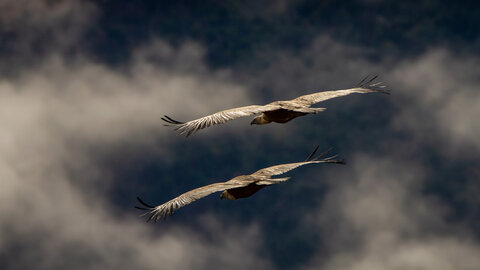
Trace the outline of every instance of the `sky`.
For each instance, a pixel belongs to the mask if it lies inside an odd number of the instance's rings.
[[[342,1],[161,1],[0,0],[0,158],[0,263],[4,269],[253,269],[319,269],[378,270],[382,269],[471,270],[480,268],[480,104],[479,4],[423,1],[414,4],[374,0]],[[391,96],[376,94],[352,95],[324,102],[325,112],[296,119],[284,125],[250,126],[248,117],[203,130],[186,139],[162,124],[161,117],[165,114],[184,122],[227,108],[285,100],[316,91],[351,88],[368,74],[378,74],[392,92]],[[179,210],[163,223],[147,223],[135,207],[137,195],[151,204],[160,204],[194,188],[246,174],[268,166],[304,160],[317,144],[347,161],[346,166],[327,164],[304,166],[288,173],[292,180],[262,190],[250,198],[234,201],[220,200],[217,193]]]

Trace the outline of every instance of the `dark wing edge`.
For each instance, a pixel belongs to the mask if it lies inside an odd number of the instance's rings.
[[[387,87],[384,83],[383,81],[377,82],[374,81],[378,78],[378,75],[375,75],[371,74],[373,75],[368,75],[361,80],[356,86],[357,88],[361,88],[370,90],[373,92],[377,92],[387,94],[391,94],[391,90],[383,89]]]
[[[345,165],[346,163],[344,159],[337,159],[335,158],[339,155],[334,155],[329,157],[323,158],[324,157],[333,149],[331,148],[330,148],[326,150],[317,156],[313,158],[319,147],[320,146],[316,146],[316,147],[314,150],[305,161],[305,162],[314,161],[321,161],[327,163],[332,163],[341,164]]]
[[[164,124],[164,126],[180,125],[185,123],[183,122],[181,122],[173,119],[166,115],[163,115],[165,116],[161,118],[161,119],[167,123],[169,124]]]

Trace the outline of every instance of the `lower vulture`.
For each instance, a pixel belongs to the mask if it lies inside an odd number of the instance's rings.
[[[148,211],[143,215],[148,215],[147,221],[154,220],[155,222],[161,218],[165,220],[167,216],[171,215],[178,209],[213,193],[218,192],[222,192],[220,198],[234,200],[249,197],[258,191],[268,186],[286,181],[291,177],[276,178],[272,178],[272,176],[280,175],[301,166],[309,164],[330,163],[345,164],[344,160],[336,160],[336,155],[324,158],[327,154],[329,150],[315,157],[314,156],[318,149],[318,145],[305,161],[301,162],[283,164],[269,167],[259,170],[249,175],[241,175],[233,178],[225,182],[215,183],[194,189],[179,196],[167,202],[157,206],[152,206],[137,197],[138,201],[145,207],[135,207],[138,209]]]

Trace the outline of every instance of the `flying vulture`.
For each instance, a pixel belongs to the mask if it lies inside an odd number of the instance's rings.
[[[289,163],[268,167],[257,171],[249,175],[241,175],[233,178],[225,182],[215,183],[198,188],[185,193],[163,204],[156,206],[152,206],[146,203],[137,196],[138,201],[145,207],[140,207],[136,206],[135,208],[147,211],[144,215],[148,215],[147,221],[154,220],[155,222],[161,218],[164,220],[175,211],[180,208],[213,193],[222,191],[220,198],[234,200],[249,197],[261,189],[270,185],[286,181],[291,177],[275,178],[270,177],[280,175],[301,166],[309,164],[328,163],[345,164],[344,160],[336,160],[336,155],[324,158],[329,151],[328,150],[314,158],[313,157],[318,149],[318,145],[310,156],[303,162]]]
[[[160,119],[167,122],[166,126],[174,126],[179,132],[187,137],[199,130],[218,124],[221,124],[237,118],[259,114],[262,114],[255,117],[251,123],[258,125],[268,124],[272,122],[281,123],[285,123],[297,117],[309,114],[315,114],[326,110],[326,108],[312,108],[311,105],[330,99],[347,95],[354,93],[366,93],[377,92],[386,94],[390,94],[390,91],[382,89],[386,86],[381,82],[374,82],[378,75],[365,77],[355,88],[339,90],[325,91],[301,96],[291,100],[285,101],[275,101],[265,105],[254,105],[235,108],[222,111],[194,120],[186,122],[180,122],[173,119],[166,115]]]

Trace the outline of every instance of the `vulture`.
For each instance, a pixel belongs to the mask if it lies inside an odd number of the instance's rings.
[[[384,90],[385,86],[382,82],[374,82],[378,75],[366,77],[353,88],[347,89],[326,91],[300,96],[294,99],[285,101],[275,101],[265,105],[253,105],[235,108],[222,111],[187,122],[182,122],[175,120],[165,114],[161,119],[166,122],[165,126],[174,126],[174,130],[176,130],[187,137],[201,129],[226,122],[237,118],[259,114],[251,121],[251,125],[261,125],[268,124],[272,122],[281,123],[285,123],[295,118],[309,114],[315,114],[326,110],[326,108],[312,108],[311,105],[334,98],[356,93],[370,93],[374,92],[390,94],[390,91]]]
[[[221,191],[220,199],[236,200],[242,198],[250,197],[258,191],[268,186],[286,181],[291,177],[272,178],[272,176],[280,175],[301,166],[309,164],[327,163],[346,164],[343,160],[336,160],[337,155],[324,158],[330,150],[330,149],[315,157],[314,156],[318,149],[318,145],[305,161],[301,162],[282,164],[261,169],[249,175],[241,175],[224,182],[215,183],[194,189],[179,196],[167,202],[157,206],[153,206],[146,203],[138,197],[136,198],[143,207],[135,206],[135,208],[146,211],[143,215],[148,215],[147,222],[151,220],[155,222],[161,219],[165,220],[167,216],[171,215],[178,209],[213,193]]]

